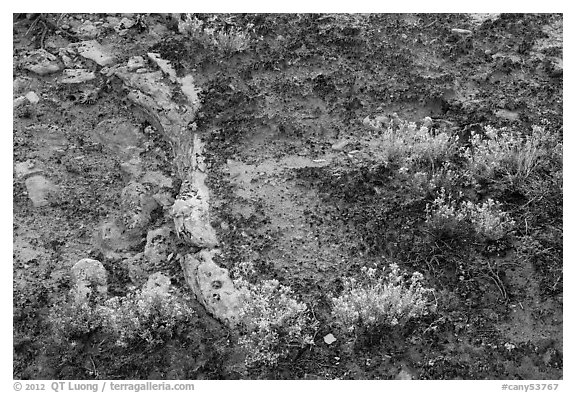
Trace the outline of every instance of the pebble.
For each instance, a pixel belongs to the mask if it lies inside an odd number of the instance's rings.
[[[329,345],[330,345],[336,341],[338,340],[334,337],[334,335],[330,333],[323,337],[325,343]]]
[[[454,28],[450,30],[452,31],[451,32],[455,34],[464,35],[472,35],[472,31],[471,30],[463,29]]]
[[[36,104],[38,103],[40,99],[36,93],[32,91],[31,91],[25,95],[25,98],[32,104]]]

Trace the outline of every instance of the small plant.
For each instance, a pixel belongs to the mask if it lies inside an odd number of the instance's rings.
[[[179,324],[188,323],[194,312],[183,300],[168,292],[157,291],[146,288],[129,294],[125,297],[114,297],[99,304],[90,304],[86,302],[70,302],[63,305],[54,307],[50,320],[55,336],[61,341],[79,340],[85,338],[94,333],[104,333],[111,337],[115,342],[117,346],[126,347],[139,341],[143,341],[150,345],[161,344],[173,336]]]
[[[103,329],[116,338],[116,345],[124,347],[139,341],[143,341],[150,345],[163,344],[173,336],[179,324],[189,323],[190,319],[194,312],[185,302],[168,292],[155,291],[146,289],[129,294],[125,297],[115,297],[108,300],[97,310],[103,321]]]
[[[473,134],[471,138],[471,145],[465,152],[469,168],[472,173],[480,178],[491,179],[498,175],[503,175],[510,182],[526,179],[539,165],[542,159],[550,153],[552,149],[556,150],[558,143],[555,136],[542,127],[534,126],[531,135],[525,136],[520,133],[502,129],[498,130],[488,125],[484,131],[484,137],[477,133]]]
[[[433,290],[422,287],[423,274],[417,272],[413,273],[409,278],[401,271],[397,264],[390,264],[388,275],[384,275],[384,269],[379,276],[376,269],[363,267],[361,282],[351,278],[345,279],[343,293],[338,297],[333,299],[333,316],[350,332],[358,328],[364,328],[371,330],[405,324],[408,320],[426,315],[430,312],[431,306],[429,297]]]
[[[436,234],[452,236],[456,235],[464,230],[468,227],[474,230],[480,236],[486,239],[493,240],[498,240],[504,237],[509,230],[515,225],[514,221],[510,218],[509,214],[501,210],[501,204],[489,198],[481,204],[475,204],[469,201],[458,204],[442,189],[440,195],[432,203],[427,205],[427,214],[426,223]]]
[[[386,162],[391,162],[398,161],[407,169],[414,167],[419,163],[428,164],[433,168],[439,163],[447,161],[450,156],[457,152],[457,136],[451,136],[444,132],[439,132],[433,135],[430,131],[432,121],[429,117],[424,119],[422,126],[418,127],[415,122],[409,122],[402,120],[394,114],[392,120],[388,121],[385,117],[381,116],[377,117],[373,120],[368,118],[364,119],[364,124],[379,131],[378,141],[380,148],[380,158]]]
[[[247,353],[245,362],[247,366],[262,364],[270,366],[276,365],[279,359],[288,355],[291,348],[302,348],[308,345],[313,345],[312,335],[315,325],[307,315],[307,305],[295,300],[293,292],[289,287],[281,285],[275,280],[269,280],[253,285],[242,279],[237,279],[235,284],[241,292],[244,299],[240,317],[243,333],[239,341],[240,345],[246,349]]]
[[[235,26],[225,28],[207,27],[204,22],[191,14],[185,14],[184,19],[180,19],[178,27],[179,32],[188,36],[206,46],[212,45],[226,53],[242,52],[249,48],[250,42],[250,35],[246,32]]]

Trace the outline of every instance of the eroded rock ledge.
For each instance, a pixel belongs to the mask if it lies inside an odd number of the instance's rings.
[[[204,159],[204,144],[196,131],[195,118],[200,105],[197,94],[198,90],[193,84],[194,79],[190,74],[179,79],[168,61],[163,60],[156,54],[148,54],[148,58],[161,70],[142,68],[135,70],[129,65],[135,61],[129,61],[127,65],[118,65],[103,71],[109,75],[114,75],[121,79],[128,92],[128,98],[145,113],[152,125],[169,141],[174,152],[176,171],[182,182],[180,191],[169,211],[174,223],[176,234],[193,248],[201,251],[183,256],[180,260],[186,281],[199,302],[216,318],[232,328],[237,324],[240,305],[240,296],[231,279],[228,270],[217,265],[213,259],[219,252],[216,232],[210,223],[210,194],[205,182],[207,175],[207,169]],[[178,90],[186,97],[186,102],[175,102]]]

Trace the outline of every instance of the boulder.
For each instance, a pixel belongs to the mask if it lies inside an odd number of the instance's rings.
[[[72,43],[67,48],[76,52],[81,56],[85,58],[93,61],[101,66],[108,66],[113,64],[116,60],[114,56],[105,48],[96,41],[94,40],[89,40],[76,43]]]
[[[24,60],[24,68],[32,72],[42,76],[60,71],[61,68],[56,56],[47,51],[43,49],[39,49],[28,54]]]
[[[241,307],[241,299],[240,292],[236,289],[227,269],[219,267],[212,259],[219,252],[216,250],[203,250],[193,255],[189,254],[181,259],[181,263],[186,281],[199,302],[205,307],[207,311],[217,319],[233,329],[239,323],[239,315]]]
[[[96,291],[96,296],[105,296],[107,293],[107,273],[101,262],[93,259],[86,258],[77,262],[72,268],[72,275],[73,287],[71,291],[75,301],[81,303],[88,301],[94,290]]]
[[[172,248],[171,229],[168,227],[163,227],[149,231],[147,235],[147,240],[144,251],[144,254],[150,266],[160,267],[167,260]]]
[[[157,296],[166,297],[170,295],[170,289],[171,283],[170,278],[159,272],[150,275],[148,279],[142,290],[142,294],[148,294],[153,296]]]
[[[96,77],[95,73],[86,69],[64,69],[59,83],[69,84],[73,84],[84,83],[91,80],[95,79]]]
[[[28,177],[25,181],[28,195],[34,207],[41,207],[46,206],[57,199],[59,191],[58,187],[52,183],[52,182],[41,175],[35,175]]]

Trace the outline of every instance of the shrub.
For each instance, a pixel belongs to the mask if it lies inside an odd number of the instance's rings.
[[[466,149],[465,156],[468,161],[469,170],[475,175],[481,178],[490,179],[502,174],[508,181],[513,182],[526,179],[541,163],[544,158],[554,150],[561,149],[561,143],[557,142],[557,137],[542,127],[534,126],[531,135],[525,136],[517,132],[508,131],[504,128],[499,130],[487,125],[484,131],[484,137],[477,133],[472,134],[470,147]]]
[[[242,52],[249,48],[250,42],[250,37],[248,33],[235,26],[230,27],[225,30],[223,28],[207,27],[204,22],[191,14],[185,14],[184,19],[179,21],[178,29],[180,33],[185,34],[205,46],[213,45],[226,53]]]
[[[457,136],[451,136],[444,132],[439,132],[433,135],[430,131],[430,127],[433,121],[429,118],[425,118],[422,126],[418,127],[415,122],[409,122],[399,119],[395,114],[392,120],[388,122],[387,118],[380,116],[372,120],[368,118],[364,119],[364,124],[373,128],[379,131],[378,143],[380,148],[380,158],[386,162],[391,162],[398,161],[407,168],[413,167],[419,163],[429,164],[433,169],[436,164],[447,160],[453,154],[457,152]]]
[[[430,310],[429,295],[433,293],[432,289],[424,288],[421,282],[423,278],[421,273],[416,272],[409,278],[401,271],[397,264],[391,264],[387,275],[382,274],[378,275],[376,269],[363,267],[362,272],[362,281],[358,281],[353,278],[345,279],[343,293],[338,297],[333,299],[333,316],[350,332],[360,327],[372,330],[384,327],[391,327],[405,324],[408,320],[426,315]]]
[[[255,285],[240,278],[234,282],[244,298],[243,305],[240,315],[242,334],[239,344],[247,350],[246,362],[247,366],[262,364],[270,366],[276,365],[279,359],[287,356],[291,348],[302,348],[308,345],[313,345],[312,334],[316,326],[307,315],[307,305],[295,300],[293,292],[289,287],[281,285],[275,280],[267,280]]]
[[[480,204],[476,204],[469,201],[458,204],[442,189],[440,195],[432,203],[427,205],[427,214],[426,223],[437,235],[444,236],[456,235],[462,232],[462,228],[469,228],[475,231],[476,234],[486,239],[493,240],[498,240],[504,237],[507,233],[515,224],[508,213],[501,211],[501,204],[489,198],[484,202]]]
[[[179,324],[187,323],[194,312],[186,303],[171,293],[152,290],[146,288],[129,294],[125,298],[113,297],[100,304],[91,305],[85,302],[70,302],[63,305],[53,307],[50,320],[57,341],[79,340],[97,332],[109,335],[118,346],[124,347],[142,340],[150,345],[160,344],[171,338]]]

